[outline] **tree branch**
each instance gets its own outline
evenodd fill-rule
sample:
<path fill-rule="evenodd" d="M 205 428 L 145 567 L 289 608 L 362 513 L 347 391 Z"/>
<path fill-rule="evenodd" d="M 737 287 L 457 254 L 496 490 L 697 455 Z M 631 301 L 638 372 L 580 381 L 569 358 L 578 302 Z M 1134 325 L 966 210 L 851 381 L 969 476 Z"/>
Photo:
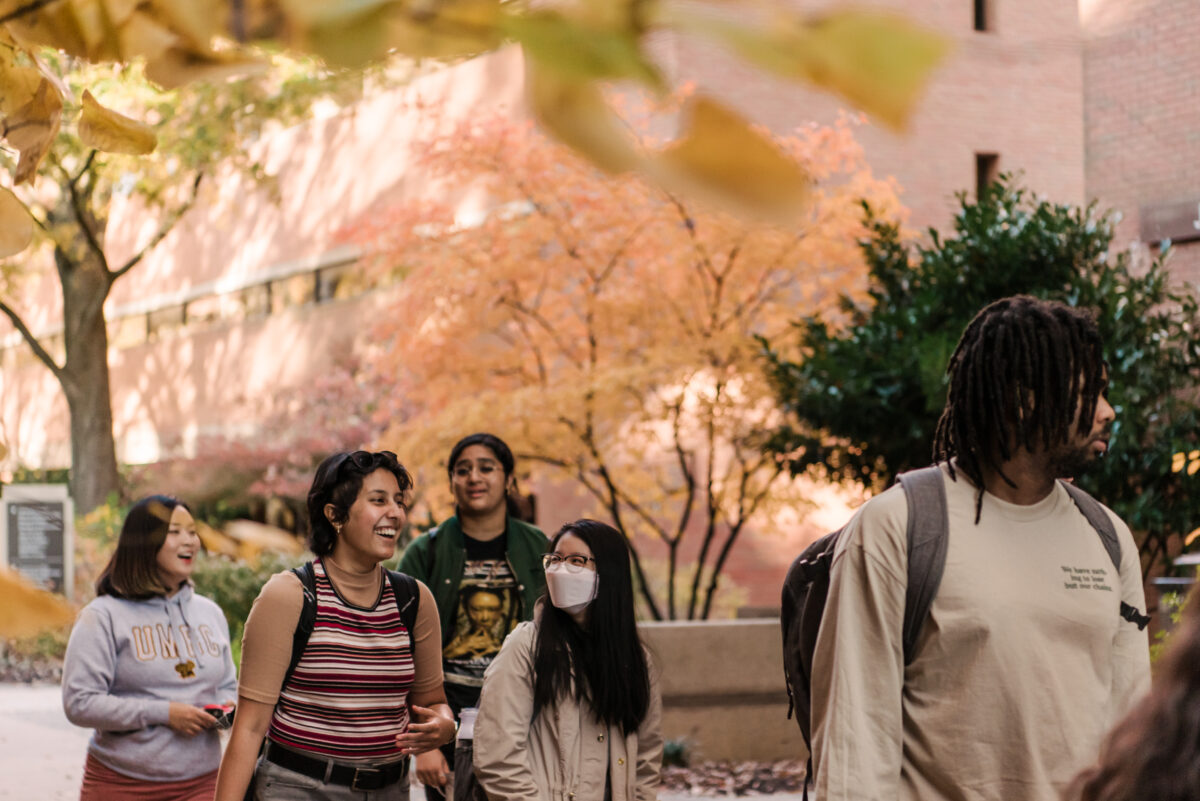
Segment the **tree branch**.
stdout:
<path fill-rule="evenodd" d="M 108 272 L 108 264 L 106 256 L 88 219 L 84 204 L 79 192 L 79 182 L 90 169 L 97 151 L 93 149 L 79 172 L 68 180 L 67 185 L 71 203 L 71 207 L 77 223 L 82 230 L 89 247 L 97 257 L 104 270 Z"/>
<path fill-rule="evenodd" d="M 5 301 L 0 301 L 0 312 L 4 313 L 18 331 L 37 357 L 54 374 L 61 384 L 67 380 L 62 367 L 58 365 L 53 358 L 16 312 Z"/>
<path fill-rule="evenodd" d="M 117 270 L 110 272 L 110 281 L 114 282 L 135 266 L 166 237 L 183 216 L 194 204 L 197 198 L 199 188 L 205 173 L 201 170 L 196 176 L 192 184 L 191 193 L 187 200 L 170 215 L 151 240 L 136 254 Z"/>

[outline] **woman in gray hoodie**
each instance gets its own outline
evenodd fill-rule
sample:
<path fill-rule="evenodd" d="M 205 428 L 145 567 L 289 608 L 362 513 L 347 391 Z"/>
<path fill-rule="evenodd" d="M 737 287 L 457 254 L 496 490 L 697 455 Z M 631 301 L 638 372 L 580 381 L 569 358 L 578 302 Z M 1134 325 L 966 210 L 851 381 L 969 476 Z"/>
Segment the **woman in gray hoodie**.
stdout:
<path fill-rule="evenodd" d="M 125 519 L 115 552 L 96 584 L 97 597 L 82 610 L 72 632 L 65 657 L 62 689 L 65 714 L 74 725 L 96 729 L 89 745 L 80 801 L 120 798 L 165 801 L 211 801 L 221 756 L 216 717 L 202 707 L 233 703 L 236 696 L 236 674 L 231 657 L 228 624 L 220 608 L 211 600 L 194 594 L 189 578 L 201 547 L 188 506 L 174 498 L 155 494 L 136 503 Z"/>

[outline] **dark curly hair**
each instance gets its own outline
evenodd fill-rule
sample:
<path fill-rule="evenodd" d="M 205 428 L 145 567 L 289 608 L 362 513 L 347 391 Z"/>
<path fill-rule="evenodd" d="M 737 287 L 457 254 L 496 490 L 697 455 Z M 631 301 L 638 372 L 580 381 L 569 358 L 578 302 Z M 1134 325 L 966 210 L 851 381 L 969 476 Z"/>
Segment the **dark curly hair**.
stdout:
<path fill-rule="evenodd" d="M 1011 485 L 1012 481 L 1000 467 L 1012 457 L 1013 445 L 1033 450 L 1040 446 L 1048 449 L 1070 439 L 1072 423 L 1077 419 L 1078 434 L 1090 431 L 1099 399 L 1107 387 L 1107 375 L 1098 328 L 1091 312 L 1024 295 L 1000 299 L 982 309 L 966 328 L 946 368 L 950 383 L 946 405 L 936 427 L 933 451 L 934 461 L 956 460 L 951 465 L 951 476 L 956 465 L 979 489 L 976 513 L 977 521 L 982 502 L 985 470 L 994 472 Z"/>
<path fill-rule="evenodd" d="M 338 452 L 326 458 L 318 467 L 307 497 L 309 524 L 308 544 L 314 555 L 325 556 L 332 552 L 337 539 L 337 532 L 324 510 L 326 505 L 331 504 L 336 508 L 334 515 L 337 522 L 344 522 L 351 506 L 358 497 L 365 477 L 380 469 L 387 470 L 395 476 L 401 492 L 407 493 L 414 487 L 411 476 L 392 451 L 369 452 L 360 450 L 351 452 Z"/>
<path fill-rule="evenodd" d="M 1185 606 L 1183 622 L 1172 637 L 1168 650 L 1156 674 L 1153 688 L 1109 734 L 1097 764 L 1087 769 L 1076 778 L 1065 797 L 1082 801 L 1193 801 L 1200 797 L 1200 598 L 1194 589 Z"/>

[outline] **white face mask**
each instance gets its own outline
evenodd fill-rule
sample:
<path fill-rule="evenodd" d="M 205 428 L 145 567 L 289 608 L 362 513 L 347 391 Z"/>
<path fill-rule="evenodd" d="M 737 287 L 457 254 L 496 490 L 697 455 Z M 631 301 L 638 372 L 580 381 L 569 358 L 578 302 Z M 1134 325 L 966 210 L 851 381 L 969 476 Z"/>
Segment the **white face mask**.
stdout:
<path fill-rule="evenodd" d="M 545 571 L 547 586 L 552 604 L 570 614 L 576 614 L 584 610 L 596 596 L 598 588 L 598 575 L 595 571 L 585 569 L 575 573 L 569 572 L 564 564 L 553 565 Z"/>

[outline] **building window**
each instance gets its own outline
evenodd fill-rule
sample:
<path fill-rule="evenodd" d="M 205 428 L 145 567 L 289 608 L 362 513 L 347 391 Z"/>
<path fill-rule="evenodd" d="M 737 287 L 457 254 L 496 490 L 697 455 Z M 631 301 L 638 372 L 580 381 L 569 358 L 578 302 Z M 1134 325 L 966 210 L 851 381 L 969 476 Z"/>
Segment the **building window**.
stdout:
<path fill-rule="evenodd" d="M 982 198 L 987 188 L 997 180 L 999 165 L 999 155 L 994 153 L 975 153 L 976 175 L 976 200 Z"/>
<path fill-rule="evenodd" d="M 973 9 L 974 31 L 988 31 L 991 29 L 989 15 L 988 0 L 973 0 Z"/>

